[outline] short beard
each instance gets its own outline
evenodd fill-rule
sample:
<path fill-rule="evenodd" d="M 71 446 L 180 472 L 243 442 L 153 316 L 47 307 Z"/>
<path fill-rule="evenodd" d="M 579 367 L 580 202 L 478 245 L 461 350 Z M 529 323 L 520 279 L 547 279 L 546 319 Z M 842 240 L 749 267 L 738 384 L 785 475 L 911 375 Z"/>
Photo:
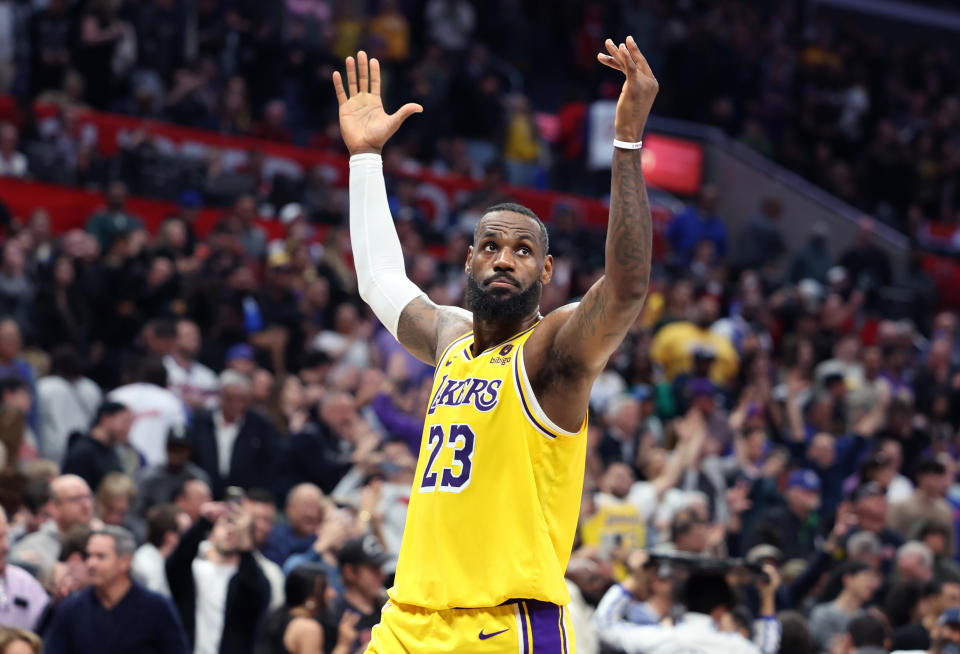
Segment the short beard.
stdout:
<path fill-rule="evenodd" d="M 484 289 L 474 278 L 472 274 L 467 275 L 467 307 L 479 320 L 488 321 L 517 322 L 530 315 L 539 307 L 542 285 L 539 279 L 526 288 L 517 293 L 501 296 Z"/>

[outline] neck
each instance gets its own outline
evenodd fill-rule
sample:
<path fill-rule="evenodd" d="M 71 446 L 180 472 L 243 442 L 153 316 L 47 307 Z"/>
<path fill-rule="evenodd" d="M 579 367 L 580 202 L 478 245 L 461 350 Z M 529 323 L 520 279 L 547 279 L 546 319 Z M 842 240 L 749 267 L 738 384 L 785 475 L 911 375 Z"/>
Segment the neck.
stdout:
<path fill-rule="evenodd" d="M 374 609 L 373 603 L 369 600 L 355 588 L 347 587 L 344 591 L 343 598 L 353 606 L 365 613 L 371 613 Z"/>
<path fill-rule="evenodd" d="M 128 576 L 124 575 L 111 584 L 103 587 L 94 587 L 94 591 L 96 595 L 105 608 L 110 609 L 114 607 L 126 594 L 132 586 L 132 582 Z"/>
<path fill-rule="evenodd" d="M 485 320 L 474 317 L 474 342 L 471 349 L 473 355 L 477 355 L 487 349 L 505 341 L 533 326 L 541 317 L 538 308 L 533 314 L 514 322 L 507 322 L 495 320 Z"/>
<path fill-rule="evenodd" d="M 222 565 L 235 565 L 239 564 L 240 556 L 238 553 L 227 553 L 221 552 L 217 547 L 209 547 L 206 558 L 215 564 Z"/>
<path fill-rule="evenodd" d="M 661 618 L 667 616 L 673 605 L 672 599 L 666 597 L 653 596 L 649 598 L 648 603 Z"/>
<path fill-rule="evenodd" d="M 171 354 L 175 362 L 180 366 L 185 369 L 189 369 L 192 363 L 192 358 L 185 355 L 174 350 Z"/>
<path fill-rule="evenodd" d="M 91 438 L 106 445 L 111 445 L 109 434 L 102 428 L 98 427 L 94 427 L 89 434 Z"/>
<path fill-rule="evenodd" d="M 862 604 L 859 600 L 848 591 L 844 590 L 838 596 L 835 601 L 836 605 L 848 613 L 852 613 L 860 609 Z"/>

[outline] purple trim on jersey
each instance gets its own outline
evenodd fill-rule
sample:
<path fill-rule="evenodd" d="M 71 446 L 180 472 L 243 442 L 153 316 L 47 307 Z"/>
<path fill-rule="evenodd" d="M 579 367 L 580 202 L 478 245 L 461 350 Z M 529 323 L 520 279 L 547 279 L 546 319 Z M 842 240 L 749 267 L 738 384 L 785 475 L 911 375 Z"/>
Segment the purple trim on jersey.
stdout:
<path fill-rule="evenodd" d="M 521 654 L 530 654 L 527 621 L 527 616 L 528 614 L 526 602 L 519 602 L 520 609 L 522 644 L 522 649 Z"/>
<path fill-rule="evenodd" d="M 567 640 L 567 636 L 565 627 L 564 616 L 564 606 L 559 606 L 560 614 L 559 621 L 561 634 L 562 644 L 562 650 L 563 654 L 568 654 Z"/>
<path fill-rule="evenodd" d="M 532 654 L 560 654 L 563 650 L 562 638 L 558 621 L 559 609 L 557 605 L 530 599 L 530 612 L 531 630 L 533 637 L 533 645 Z"/>
<path fill-rule="evenodd" d="M 454 346 L 455 346 L 464 339 L 473 335 L 472 330 L 451 342 L 443 352 L 441 356 L 437 361 L 438 366 L 445 360 Z"/>
<path fill-rule="evenodd" d="M 538 421 L 529 407 L 524 393 L 522 381 L 519 370 L 520 365 L 519 360 L 522 355 L 522 350 L 518 350 L 515 355 L 514 375 L 518 395 L 521 401 L 521 404 L 528 419 L 542 434 L 552 440 L 556 438 L 556 434 L 553 433 Z"/>

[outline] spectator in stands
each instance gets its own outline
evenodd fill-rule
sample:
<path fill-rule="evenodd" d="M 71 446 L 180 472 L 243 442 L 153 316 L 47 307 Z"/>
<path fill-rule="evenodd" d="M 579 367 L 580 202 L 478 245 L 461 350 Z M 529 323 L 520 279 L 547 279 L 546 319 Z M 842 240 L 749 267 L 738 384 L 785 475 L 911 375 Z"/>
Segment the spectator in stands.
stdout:
<path fill-rule="evenodd" d="M 343 581 L 339 565 L 338 555 L 342 547 L 349 539 L 360 535 L 360 526 L 349 509 L 329 507 L 325 512 L 323 521 L 318 531 L 317 537 L 312 546 L 304 553 L 291 555 L 284 564 L 283 569 L 286 575 L 300 565 L 307 563 L 316 563 L 322 566 L 326 572 L 329 585 L 340 595 L 343 591 Z"/>
<path fill-rule="evenodd" d="M 312 546 L 317 537 L 317 532 L 323 520 L 324 510 L 324 499 L 322 491 L 315 485 L 310 483 L 301 483 L 291 489 L 287 496 L 285 508 L 286 522 L 275 526 L 270 533 L 263 548 L 264 555 L 281 566 L 293 554 L 305 552 Z"/>
<path fill-rule="evenodd" d="M 815 550 L 818 539 L 822 536 L 821 519 L 819 513 L 821 484 L 820 479 L 813 470 L 801 469 L 793 471 L 789 476 L 784 494 L 785 505 L 771 508 L 759 517 L 754 527 L 753 541 L 751 546 L 760 542 L 772 543 L 782 551 L 787 559 L 801 558 L 806 560 Z"/>
<path fill-rule="evenodd" d="M 54 0 L 44 9 L 34 14 L 30 23 L 31 59 L 31 96 L 38 95 L 41 90 L 61 87 L 64 75 L 71 59 L 70 46 L 71 21 L 70 16 L 70 4 L 68 0 Z"/>
<path fill-rule="evenodd" d="M 260 259 L 266 254 L 266 234 L 263 229 L 256 225 L 257 213 L 256 199 L 253 195 L 246 194 L 238 196 L 230 212 L 217 227 L 224 232 L 232 235 L 237 238 L 248 256 L 255 259 Z"/>
<path fill-rule="evenodd" d="M 0 447 L 0 451 L 7 465 L 35 459 L 37 455 L 37 446 L 35 434 L 26 422 L 34 405 L 27 383 L 18 377 L 0 377 Z"/>
<path fill-rule="evenodd" d="M 85 230 L 96 238 L 103 252 L 108 252 L 117 238 L 144 229 L 141 220 L 126 209 L 128 190 L 126 184 L 120 181 L 114 181 L 108 186 L 105 196 L 105 207 L 91 216 L 86 223 Z"/>
<path fill-rule="evenodd" d="M 221 651 L 252 654 L 258 628 L 270 602 L 270 586 L 253 556 L 251 515 L 243 510 L 231 509 L 221 503 L 208 503 L 201 509 L 201 517 L 181 538 L 177 547 L 166 561 L 167 577 L 172 594 L 195 654 L 216 654 Z M 210 540 L 205 549 L 200 548 L 206 538 Z"/>
<path fill-rule="evenodd" d="M 930 549 L 934 556 L 933 578 L 939 581 L 960 583 L 960 563 L 958 563 L 949 556 L 948 546 L 952 532 L 951 525 L 930 521 L 920 523 L 915 532 L 917 540 L 925 544 Z"/>
<path fill-rule="evenodd" d="M 713 183 L 703 186 L 697 205 L 691 205 L 683 212 L 675 215 L 668 228 L 667 235 L 677 264 L 682 266 L 689 263 L 698 244 L 702 241 L 707 241 L 713 244 L 715 256 L 722 257 L 726 256 L 727 242 L 726 227 L 716 213 L 716 206 L 718 199 L 718 189 Z"/>
<path fill-rule="evenodd" d="M 95 496 L 95 516 L 105 524 L 125 527 L 141 542 L 145 536 L 145 529 L 141 518 L 129 512 L 136 497 L 137 490 L 132 478 L 120 472 L 113 472 L 106 475 L 98 486 Z"/>
<path fill-rule="evenodd" d="M 45 651 L 51 654 L 74 652 L 81 653 L 117 653 L 135 651 L 157 651 L 167 654 L 185 654 L 189 651 L 183 625 L 168 600 L 134 582 L 130 576 L 131 561 L 136 546 L 132 535 L 122 528 L 109 526 L 93 532 L 88 540 L 86 560 L 92 586 L 66 599 L 59 605 L 45 636 Z"/>
<path fill-rule="evenodd" d="M 867 216 L 862 216 L 858 222 L 858 233 L 856 245 L 841 256 L 839 263 L 846 269 L 850 276 L 854 287 L 868 293 L 874 293 L 882 287 L 890 284 L 892 280 L 892 272 L 889 255 L 875 244 L 874 239 L 875 225 L 873 219 Z"/>
<path fill-rule="evenodd" d="M 0 653 L 5 654 L 41 654 L 43 645 L 41 639 L 31 631 L 24 629 L 13 628 L 0 630 Z"/>
<path fill-rule="evenodd" d="M 316 564 L 303 564 L 292 570 L 285 583 L 286 603 L 266 619 L 257 652 L 289 652 L 293 654 L 305 654 L 325 651 L 323 628 L 317 617 L 324 615 L 333 597 L 332 590 L 328 585 L 324 569 Z M 338 627 L 338 641 L 332 652 L 347 652 L 356 638 L 355 625 L 361 616 L 347 612 Z"/>
<path fill-rule="evenodd" d="M 845 633 L 842 639 L 844 650 L 853 654 L 887 654 L 890 642 L 886 622 L 871 611 L 861 611 L 848 622 Z"/>
<path fill-rule="evenodd" d="M 8 239 L 3 245 L 0 251 L 0 314 L 12 317 L 23 330 L 32 331 L 32 305 L 35 295 L 35 285 L 27 273 L 27 254 L 19 241 Z"/>
<path fill-rule="evenodd" d="M 343 578 L 344 588 L 343 592 L 330 606 L 324 622 L 324 641 L 328 643 L 338 642 L 337 630 L 345 613 L 352 612 L 361 616 L 355 627 L 360 634 L 371 629 L 379 622 L 379 613 L 386 599 L 384 586 L 385 576 L 381 568 L 389 561 L 389 556 L 383 549 L 376 537 L 370 534 L 348 540 L 340 550 L 338 557 Z M 360 645 L 359 638 L 349 646 L 352 651 Z"/>
<path fill-rule="evenodd" d="M 67 344 L 52 350 L 50 374 L 37 381 L 38 402 L 39 444 L 41 453 L 45 458 L 57 462 L 63 461 L 71 434 L 86 431 L 91 425 L 99 407 L 102 403 L 102 392 L 96 383 L 82 375 L 80 358 L 75 347 Z"/>
<path fill-rule="evenodd" d="M 195 360 L 201 349 L 201 335 L 198 325 L 191 320 L 181 319 L 176 323 L 176 341 L 172 353 L 163 359 L 167 370 L 169 389 L 192 409 L 211 408 L 216 402 L 216 396 L 219 385 L 217 377 L 208 367 Z"/>
<path fill-rule="evenodd" d="M 270 488 L 274 483 L 275 463 L 280 445 L 276 430 L 267 417 L 251 407 L 251 383 L 248 377 L 228 370 L 220 375 L 220 405 L 213 411 L 206 410 L 198 411 L 191 426 L 191 433 L 194 444 L 194 460 L 211 478 L 214 497 L 222 497 L 225 487 L 234 485 L 243 488 Z"/>
<path fill-rule="evenodd" d="M 210 478 L 204 470 L 190 460 L 194 450 L 189 430 L 184 428 L 170 430 L 167 436 L 166 447 L 166 462 L 142 468 L 136 477 L 138 492 L 137 506 L 135 513 L 140 516 L 144 516 L 150 507 L 171 501 L 177 491 L 189 480 L 198 480 L 209 488 Z M 205 497 L 197 506 L 204 501 L 209 501 L 209 497 Z M 193 514 L 192 519 L 197 518 Z"/>
<path fill-rule="evenodd" d="M 275 522 L 276 512 L 276 502 L 272 493 L 264 489 L 255 488 L 245 492 L 243 503 L 245 509 L 251 516 L 254 549 L 253 554 L 264 575 L 270 584 L 271 590 L 270 611 L 280 607 L 284 602 L 284 575 L 280 565 L 267 558 L 263 551 Z"/>
<path fill-rule="evenodd" d="M 33 368 L 21 355 L 22 340 L 21 335 L 21 330 L 16 321 L 9 319 L 2 319 L 0 323 L 0 378 L 13 377 L 23 380 L 27 384 L 31 399 L 35 400 L 36 396 L 35 374 Z"/>
<path fill-rule="evenodd" d="M 109 400 L 102 403 L 95 416 L 89 434 L 81 435 L 70 445 L 64 460 L 63 469 L 64 474 L 74 474 L 84 479 L 91 488 L 97 488 L 104 477 L 110 472 L 123 472 L 123 467 L 116 450 L 116 446 L 127 442 L 134 415 L 126 405 Z"/>
<path fill-rule="evenodd" d="M 0 123 L 0 177 L 25 178 L 28 174 L 28 162 L 26 156 L 17 150 L 19 136 L 17 128 L 11 123 Z"/>
<path fill-rule="evenodd" d="M 25 536 L 34 533 L 39 530 L 42 525 L 52 518 L 52 500 L 50 484 L 46 479 L 29 479 L 23 491 L 22 505 L 14 516 L 12 525 L 8 533 L 9 543 L 13 545 Z"/>
<path fill-rule="evenodd" d="M 146 515 L 147 530 L 146 541 L 134 553 L 131 565 L 132 578 L 149 590 L 166 597 L 171 597 L 169 585 L 166 578 L 165 561 L 174 550 L 179 542 L 180 536 L 189 526 L 189 517 L 173 504 L 158 504 L 150 509 Z"/>
<path fill-rule="evenodd" d="M 874 533 L 880 540 L 885 549 L 895 549 L 902 545 L 905 539 L 885 525 L 888 503 L 883 487 L 874 480 L 858 487 L 853 493 L 851 497 L 854 512 L 860 529 Z M 885 566 L 889 564 L 889 561 L 885 561 Z"/>
<path fill-rule="evenodd" d="M 191 524 L 195 523 L 200 518 L 200 508 L 206 503 L 212 501 L 212 493 L 209 485 L 204 481 L 200 479 L 186 479 L 174 493 L 173 498 L 174 504 L 190 518 Z"/>
<path fill-rule="evenodd" d="M 938 523 L 947 526 L 953 524 L 953 511 L 945 498 L 950 482 L 947 467 L 941 462 L 935 459 L 922 460 L 915 468 L 914 475 L 916 482 L 916 489 L 910 498 L 890 505 L 887 518 L 887 525 L 896 532 L 909 536 L 915 534 L 918 527 L 924 522 Z M 955 550 L 952 536 L 947 543 L 947 552 L 952 554 Z"/>
<path fill-rule="evenodd" d="M 75 525 L 89 525 L 93 517 L 93 495 L 88 484 L 80 477 L 68 474 L 59 476 L 51 482 L 53 519 L 44 525 L 36 532 L 21 539 L 11 551 L 10 559 L 49 573 L 58 559 L 61 547 L 61 538 Z"/>
<path fill-rule="evenodd" d="M 932 580 L 934 560 L 933 554 L 929 547 L 918 541 L 908 541 L 897 550 L 895 573 L 897 581 L 926 583 Z"/>
<path fill-rule="evenodd" d="M 723 388 L 733 381 L 739 367 L 739 356 L 728 338 L 710 330 L 710 326 L 716 321 L 719 310 L 718 300 L 710 294 L 703 294 L 696 303 L 692 321 L 678 321 L 670 323 L 656 332 L 650 347 L 650 355 L 652 360 L 664 368 L 667 379 L 671 381 L 678 375 L 692 370 L 696 351 L 709 352 L 712 356 L 712 364 L 709 369 L 710 379 Z"/>
<path fill-rule="evenodd" d="M 763 200 L 760 212 L 749 217 L 742 228 L 738 238 L 738 251 L 733 263 L 738 267 L 744 269 L 760 269 L 778 260 L 786 250 L 781 230 L 778 224 L 783 210 L 780 200 L 774 197 L 768 197 Z"/>
<path fill-rule="evenodd" d="M 869 568 L 865 563 L 847 562 L 840 567 L 835 574 L 841 581 L 842 589 L 837 597 L 832 601 L 815 606 L 810 615 L 810 630 L 816 639 L 820 651 L 829 651 L 833 644 L 834 639 L 843 635 L 851 618 L 871 600 L 880 586 L 881 579 L 877 572 Z"/>
<path fill-rule="evenodd" d="M 148 465 L 163 464 L 166 460 L 165 444 L 169 433 L 172 429 L 183 429 L 187 422 L 187 411 L 183 403 L 171 392 L 167 389 L 167 372 L 162 360 L 155 356 L 147 356 L 137 365 L 137 381 L 119 387 L 107 394 L 108 399 L 128 406 L 134 414 L 134 421 L 130 431 L 129 442 L 140 454 Z"/>
<path fill-rule="evenodd" d="M 0 586 L 4 597 L 8 599 L 0 605 L 0 626 L 18 628 L 35 631 L 40 619 L 47 607 L 49 599 L 43 588 L 33 576 L 22 568 L 8 562 L 7 558 L 10 551 L 9 534 L 9 524 L 4 510 L 0 507 Z"/>

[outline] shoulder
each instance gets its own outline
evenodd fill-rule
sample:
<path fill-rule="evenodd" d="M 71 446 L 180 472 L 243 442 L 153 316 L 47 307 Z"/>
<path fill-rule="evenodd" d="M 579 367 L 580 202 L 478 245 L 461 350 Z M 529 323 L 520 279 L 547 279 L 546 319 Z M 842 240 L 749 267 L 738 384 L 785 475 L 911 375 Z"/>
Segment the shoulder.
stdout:
<path fill-rule="evenodd" d="M 14 564 L 7 563 L 5 573 L 8 581 L 15 584 L 41 590 L 44 590 L 43 587 L 37 579 L 26 570 Z"/>

